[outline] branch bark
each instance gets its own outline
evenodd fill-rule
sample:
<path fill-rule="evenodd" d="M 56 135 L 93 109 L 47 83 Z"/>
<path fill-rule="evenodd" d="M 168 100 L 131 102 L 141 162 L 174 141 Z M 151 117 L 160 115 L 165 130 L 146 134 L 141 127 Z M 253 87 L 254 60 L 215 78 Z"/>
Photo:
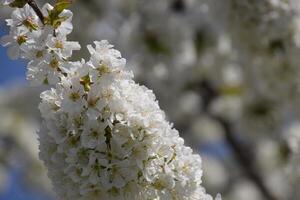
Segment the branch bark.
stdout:
<path fill-rule="evenodd" d="M 44 18 L 43 14 L 38 6 L 34 0 L 28 0 L 27 2 L 30 7 L 32 8 L 39 18 L 44 25 Z"/>

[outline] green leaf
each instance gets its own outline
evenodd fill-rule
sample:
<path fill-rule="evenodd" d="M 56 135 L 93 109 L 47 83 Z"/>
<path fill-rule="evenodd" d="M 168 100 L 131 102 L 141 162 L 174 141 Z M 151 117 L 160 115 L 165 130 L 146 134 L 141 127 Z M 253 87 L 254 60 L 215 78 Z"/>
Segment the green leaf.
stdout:
<path fill-rule="evenodd" d="M 90 87 L 92 83 L 89 75 L 85 75 L 87 76 L 84 76 L 80 78 L 80 84 L 83 85 L 85 91 L 89 91 L 90 89 Z"/>
<path fill-rule="evenodd" d="M 49 85 L 49 82 L 47 77 L 46 77 L 43 82 L 44 85 Z"/>
<path fill-rule="evenodd" d="M 50 25 L 54 27 L 56 29 L 60 26 L 62 22 L 66 20 L 68 18 L 59 17 L 59 16 L 63 11 L 63 10 L 67 8 L 71 5 L 72 1 L 70 0 L 57 0 L 55 4 L 53 9 L 49 11 L 49 15 L 48 16 L 45 20 L 45 23 Z"/>
<path fill-rule="evenodd" d="M 23 8 L 27 3 L 27 0 L 16 0 L 12 2 L 8 5 L 11 7 L 15 8 L 15 7 L 19 8 Z"/>
<path fill-rule="evenodd" d="M 53 10 L 58 13 L 58 15 L 65 9 L 69 7 L 72 3 L 72 1 L 70 0 L 57 0 L 56 2 Z"/>

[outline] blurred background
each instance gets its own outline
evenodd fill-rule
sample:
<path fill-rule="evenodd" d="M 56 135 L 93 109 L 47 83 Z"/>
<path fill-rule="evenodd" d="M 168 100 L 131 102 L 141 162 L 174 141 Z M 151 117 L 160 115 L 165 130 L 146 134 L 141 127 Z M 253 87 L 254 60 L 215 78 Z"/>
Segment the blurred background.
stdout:
<path fill-rule="evenodd" d="M 71 9 L 74 13 L 74 30 L 70 39 L 80 41 L 83 50 L 76 53 L 74 59 L 87 58 L 88 53 L 85 46 L 95 40 L 106 39 L 122 52 L 127 61 L 129 68 L 134 71 L 136 81 L 152 89 L 157 96 L 161 107 L 189 146 L 201 154 L 204 169 L 203 184 L 210 194 L 221 193 L 224 200 L 300 200 L 300 65 L 300 0 L 115 0 L 75 0 Z M 38 140 L 35 133 L 40 123 L 38 107 L 40 92 L 46 88 L 33 88 L 28 86 L 25 79 L 25 70 L 26 62 L 22 60 L 14 61 L 9 60 L 5 48 L 0 47 L 0 200 L 55 200 L 45 169 L 38 159 Z M 8 33 L 4 19 L 9 18 L 11 10 L 0 6 L 0 37 Z M 37 0 L 38 5 L 42 6 L 45 1 Z"/>

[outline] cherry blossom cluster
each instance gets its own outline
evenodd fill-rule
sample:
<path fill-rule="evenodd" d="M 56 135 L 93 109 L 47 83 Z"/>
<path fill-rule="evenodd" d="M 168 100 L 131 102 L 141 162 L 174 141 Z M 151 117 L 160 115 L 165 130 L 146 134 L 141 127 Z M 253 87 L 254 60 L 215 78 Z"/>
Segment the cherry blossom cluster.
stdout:
<path fill-rule="evenodd" d="M 201 185 L 202 170 L 201 159 L 199 155 L 193 154 L 191 148 L 185 146 L 183 140 L 178 133 L 166 119 L 152 91 L 134 82 L 132 72 L 125 68 L 126 61 L 116 49 L 106 41 L 95 42 L 87 47 L 91 56 L 88 62 L 84 60 L 73 62 L 69 61 L 73 50 L 80 50 L 80 45 L 76 42 L 67 41 L 67 36 L 72 30 L 72 13 L 64 9 L 64 1 L 60 1 L 54 6 L 47 4 L 42 7 L 42 20 L 28 4 L 20 6 L 13 11 L 11 19 L 7 20 L 7 24 L 10 28 L 10 34 L 1 38 L 1 43 L 9 48 L 8 52 L 11 59 L 24 58 L 29 60 L 27 78 L 33 85 L 48 84 L 53 87 L 41 94 L 42 101 L 39 107 L 43 118 L 43 125 L 39 132 L 40 150 L 40 156 L 48 169 L 48 174 L 53 184 L 54 189 L 60 199 L 79 199 L 86 200 L 101 199 L 140 200 L 144 199 L 167 200 L 209 200 L 213 199 Z M 18 1 L 3 1 L 11 6 Z M 216 199 L 222 199 L 219 195 Z"/>
<path fill-rule="evenodd" d="M 94 38 L 104 35 L 116 44 L 122 50 L 126 51 L 126 56 L 131 66 L 141 66 L 134 68 L 135 76 L 151 87 L 155 92 L 160 100 L 160 104 L 167 112 L 170 118 L 179 126 L 189 142 L 197 146 L 213 143 L 217 145 L 220 140 L 224 139 L 223 134 L 225 130 L 217 120 L 211 118 L 211 114 L 218 115 L 231 122 L 231 127 L 246 143 L 253 144 L 259 148 L 253 148 L 255 156 L 259 159 L 252 161 L 264 170 L 257 170 L 268 187 L 278 198 L 289 199 L 299 199 L 296 184 L 291 183 L 290 178 L 299 179 L 297 168 L 299 161 L 294 155 L 299 155 L 292 145 L 287 145 L 283 138 L 290 137 L 289 141 L 295 141 L 294 137 L 288 134 L 286 128 L 291 121 L 299 121 L 299 41 L 300 0 L 232 0 L 228 1 L 210 0 L 200 0 L 177 1 L 172 0 L 158 1 L 141 0 L 134 3 L 130 0 L 114 1 L 105 0 L 99 5 L 96 0 L 92 0 L 93 5 L 102 11 L 100 17 L 96 9 L 82 3 L 81 12 L 82 17 L 93 18 L 90 24 L 88 32 L 84 38 Z M 255 198 L 251 195 L 244 195 L 240 182 L 236 180 L 225 198 L 234 199 Z M 217 192 L 221 186 L 225 191 L 231 179 L 236 177 L 236 173 L 225 173 L 226 182 L 213 187 Z M 283 168 L 287 164 L 292 166 L 290 171 L 291 176 L 287 176 Z M 232 169 L 241 168 L 237 165 L 228 167 L 227 163 L 223 161 L 223 167 Z M 207 169 L 216 175 L 215 171 L 211 166 Z M 258 191 L 254 188 L 253 193 Z"/>
<path fill-rule="evenodd" d="M 50 21 L 49 23 L 43 24 L 30 6 L 27 4 L 22 8 L 18 9 L 18 8 L 13 11 L 11 18 L 6 20 L 7 24 L 10 28 L 10 34 L 1 38 L 1 44 L 4 46 L 8 46 L 8 54 L 11 59 L 16 59 L 21 58 L 29 60 L 27 68 L 27 79 L 34 85 L 48 84 L 55 85 L 60 80 L 63 75 L 62 70 L 68 62 L 68 60 L 72 55 L 72 50 L 79 50 L 80 46 L 78 42 L 73 42 L 67 41 L 67 35 L 72 32 L 73 27 L 71 22 L 73 13 L 68 10 L 64 10 L 55 18 L 49 15 L 54 15 L 50 12 L 54 8 L 49 4 L 45 4 L 41 10 L 46 19 Z"/>

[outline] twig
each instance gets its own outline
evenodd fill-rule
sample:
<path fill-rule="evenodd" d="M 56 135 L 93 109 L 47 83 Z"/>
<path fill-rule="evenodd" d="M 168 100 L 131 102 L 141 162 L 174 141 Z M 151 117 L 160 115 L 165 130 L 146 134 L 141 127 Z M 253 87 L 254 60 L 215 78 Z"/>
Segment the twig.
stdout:
<path fill-rule="evenodd" d="M 43 14 L 38 6 L 34 0 L 27 0 L 28 5 L 33 9 L 43 24 L 44 24 L 44 18 Z"/>

